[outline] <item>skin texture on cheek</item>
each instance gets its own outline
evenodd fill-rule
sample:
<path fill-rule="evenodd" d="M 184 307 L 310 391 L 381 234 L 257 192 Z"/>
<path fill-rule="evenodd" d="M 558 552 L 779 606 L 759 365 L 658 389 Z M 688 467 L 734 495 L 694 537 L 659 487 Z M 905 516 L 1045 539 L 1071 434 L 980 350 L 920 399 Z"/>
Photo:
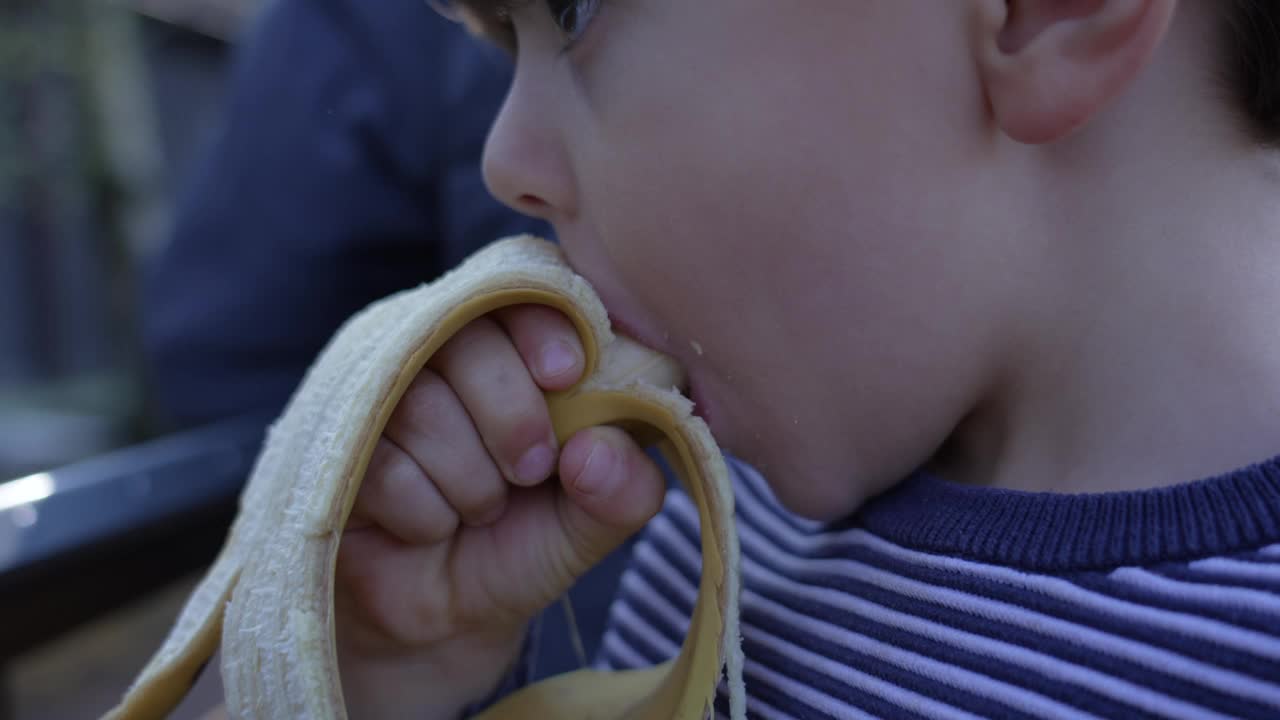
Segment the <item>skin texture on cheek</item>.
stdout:
<path fill-rule="evenodd" d="M 705 0 L 695 6 L 673 0 L 618 5 L 566 87 L 565 130 L 581 214 L 561 228 L 561 239 L 576 267 L 596 285 L 604 299 L 680 359 L 708 399 L 717 440 L 764 471 L 784 502 L 804 515 L 838 518 L 926 461 L 955 422 L 966 391 L 941 382 L 966 371 L 966 364 L 945 354 L 971 351 L 953 336 L 963 317 L 966 262 L 953 242 L 939 244 L 940 228 L 961 198 L 919 204 L 911 200 L 956 179 L 935 121 L 905 119 L 902 110 L 923 102 L 948 103 L 928 85 L 963 84 L 916 59 L 918 47 L 884 39 L 914 34 L 919 43 L 946 43 L 928 34 L 950 23 L 932 2 L 849 3 L 844 0 L 814 0 L 803 9 L 773 0 Z"/>

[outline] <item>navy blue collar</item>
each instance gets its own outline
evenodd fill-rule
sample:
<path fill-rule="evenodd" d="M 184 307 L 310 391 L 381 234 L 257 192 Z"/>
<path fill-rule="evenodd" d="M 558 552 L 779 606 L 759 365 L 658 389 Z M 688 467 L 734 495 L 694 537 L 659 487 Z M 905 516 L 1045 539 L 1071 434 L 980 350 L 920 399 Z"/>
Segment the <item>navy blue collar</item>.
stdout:
<path fill-rule="evenodd" d="M 1180 485 L 1144 491 L 1077 495 L 1000 490 L 952 483 L 922 472 L 866 505 L 855 517 L 855 523 L 894 543 L 920 550 L 1042 572 L 1096 569 L 1156 564 L 1245 551 L 1280 542 L 1280 456 L 1227 474 Z"/>

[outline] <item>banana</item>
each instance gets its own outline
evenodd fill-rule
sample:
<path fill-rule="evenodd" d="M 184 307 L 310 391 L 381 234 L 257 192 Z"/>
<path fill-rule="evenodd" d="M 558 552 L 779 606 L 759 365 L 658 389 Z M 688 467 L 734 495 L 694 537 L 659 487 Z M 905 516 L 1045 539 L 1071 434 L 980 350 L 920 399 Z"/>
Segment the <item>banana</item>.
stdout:
<path fill-rule="evenodd" d="M 553 424 L 561 441 L 587 426 L 618 424 L 644 441 L 656 441 L 699 507 L 703 558 L 699 593 L 688 634 L 676 659 L 652 668 L 613 673 L 579 670 L 522 689 L 480 716 L 486 720 L 523 718 L 697 720 L 710 716 L 718 682 L 726 678 L 734 720 L 746 718 L 738 619 L 738 549 L 727 469 L 706 425 L 691 414 L 692 405 L 672 387 L 680 381 L 674 362 L 611 333 L 605 309 L 586 281 L 572 272 L 556 246 L 528 235 L 494 242 L 440 280 L 375 303 L 347 323 L 315 362 L 281 418 L 271 428 L 240 501 L 239 512 L 220 555 L 190 597 L 170 633 L 118 705 L 103 717 L 109 720 L 146 720 L 165 717 L 186 693 L 221 641 L 226 710 L 232 718 L 345 720 L 346 716 L 334 642 L 333 587 L 337 548 L 375 444 L 400 397 L 431 355 L 468 322 L 505 305 L 539 302 L 563 311 L 577 327 L 587 355 L 587 376 L 576 388 L 547 396 Z"/>

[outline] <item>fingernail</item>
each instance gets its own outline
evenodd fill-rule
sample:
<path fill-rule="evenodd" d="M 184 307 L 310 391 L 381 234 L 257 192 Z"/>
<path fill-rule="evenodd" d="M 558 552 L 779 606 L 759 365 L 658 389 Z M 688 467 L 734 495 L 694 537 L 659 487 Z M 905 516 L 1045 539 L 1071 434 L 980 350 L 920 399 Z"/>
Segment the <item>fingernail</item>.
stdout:
<path fill-rule="evenodd" d="M 577 353 L 566 343 L 562 341 L 557 341 L 546 344 L 542 349 L 539 360 L 541 373 L 545 378 L 557 378 L 569 372 L 577 367 L 579 360 Z"/>
<path fill-rule="evenodd" d="M 616 452 L 607 442 L 597 441 L 593 446 L 574 482 L 575 489 L 585 495 L 601 495 L 607 493 L 614 480 L 617 457 Z"/>
<path fill-rule="evenodd" d="M 527 451 L 517 463 L 514 469 L 516 480 L 522 484 L 532 485 L 541 482 L 549 477 L 554 468 L 556 458 L 554 450 L 545 444 L 540 444 Z"/>

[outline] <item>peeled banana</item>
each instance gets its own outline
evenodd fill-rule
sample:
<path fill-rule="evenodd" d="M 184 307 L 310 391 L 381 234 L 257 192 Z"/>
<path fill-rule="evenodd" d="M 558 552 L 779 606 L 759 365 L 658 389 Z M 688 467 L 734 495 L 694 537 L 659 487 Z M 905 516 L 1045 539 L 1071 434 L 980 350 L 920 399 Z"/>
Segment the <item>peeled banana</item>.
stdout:
<path fill-rule="evenodd" d="M 220 642 L 227 713 L 235 719 L 346 718 L 334 641 L 334 572 L 338 545 L 374 447 L 400 397 L 431 355 L 468 322 L 503 306 L 538 302 L 561 310 L 573 321 L 583 340 L 587 362 L 586 378 L 575 389 L 546 396 L 553 424 L 561 441 L 581 429 L 602 424 L 617 424 L 646 441 L 656 441 L 700 509 L 703 560 L 700 588 L 689 632 L 676 659 L 653 668 L 612 673 L 581 670 L 526 687 L 482 714 L 486 720 L 523 718 L 701 720 L 710 714 L 720 679 L 726 680 L 733 718 L 746 718 L 738 621 L 738 550 L 727 470 L 705 423 L 691 415 L 691 404 L 672 388 L 680 373 L 671 361 L 612 334 L 605 309 L 587 282 L 572 272 L 556 246 L 528 235 L 495 242 L 439 280 L 376 303 L 345 324 L 313 366 L 282 416 L 272 427 L 240 501 L 239 512 L 220 555 L 187 602 L 169 636 L 118 705 L 104 716 L 111 720 L 164 718 L 186 693 Z"/>

